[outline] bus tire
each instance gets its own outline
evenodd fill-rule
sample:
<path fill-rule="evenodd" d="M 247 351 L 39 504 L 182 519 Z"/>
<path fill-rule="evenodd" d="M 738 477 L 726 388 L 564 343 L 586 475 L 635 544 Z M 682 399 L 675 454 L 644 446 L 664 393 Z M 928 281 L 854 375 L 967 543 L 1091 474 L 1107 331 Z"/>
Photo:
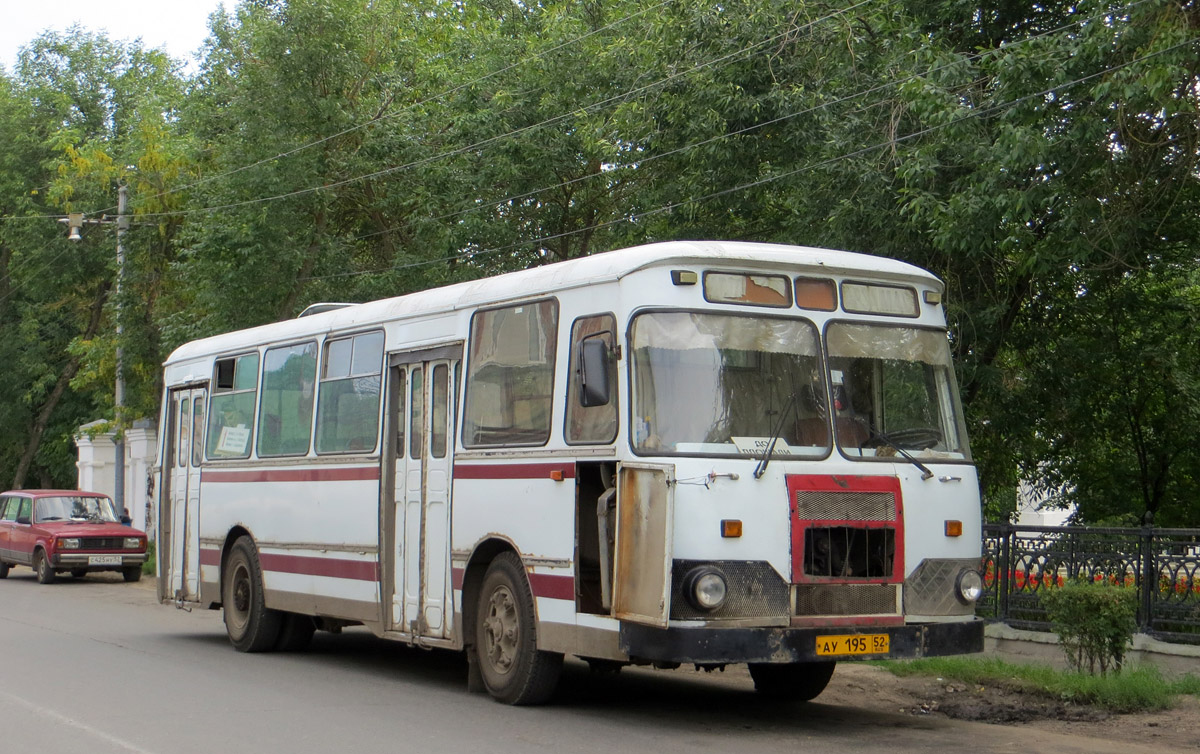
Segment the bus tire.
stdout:
<path fill-rule="evenodd" d="M 563 658 L 561 654 L 537 650 L 536 631 L 533 597 L 526 574 L 517 555 L 511 552 L 500 553 L 491 563 L 483 579 L 474 626 L 475 648 L 484 685 L 495 700 L 512 705 L 531 705 L 544 703 L 554 694 L 561 672 Z"/>
<path fill-rule="evenodd" d="M 55 582 L 56 578 L 56 574 L 49 562 L 44 550 L 39 548 L 35 551 L 33 559 L 33 567 L 36 573 L 37 581 L 41 584 L 51 584 Z"/>
<path fill-rule="evenodd" d="M 235 541 L 226 562 L 222 580 L 222 597 L 224 621 L 228 636 L 235 649 L 242 652 L 257 652 L 268 651 L 274 648 L 281 631 L 282 613 L 265 607 L 262 574 L 257 551 L 250 537 L 244 536 Z"/>
<path fill-rule="evenodd" d="M 299 652 L 304 650 L 310 645 L 316 629 L 315 621 L 311 616 L 293 613 L 284 613 L 280 632 L 274 648 L 278 651 L 289 652 Z"/>
<path fill-rule="evenodd" d="M 769 697 L 798 701 L 808 701 L 817 697 L 828 686 L 837 662 L 811 662 L 776 664 L 749 663 L 749 671 L 754 683 L 756 691 Z"/>

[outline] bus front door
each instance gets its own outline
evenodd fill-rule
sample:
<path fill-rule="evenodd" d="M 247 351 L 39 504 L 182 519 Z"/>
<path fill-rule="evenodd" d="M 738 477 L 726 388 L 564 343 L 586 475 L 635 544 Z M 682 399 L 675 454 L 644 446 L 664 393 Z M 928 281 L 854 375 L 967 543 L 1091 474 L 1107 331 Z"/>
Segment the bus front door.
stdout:
<path fill-rule="evenodd" d="M 385 521 L 385 539 L 390 545 L 387 583 L 391 586 L 390 628 L 416 637 L 449 638 L 453 629 L 449 572 L 450 528 L 450 487 L 453 441 L 453 387 L 456 361 L 446 358 L 432 358 L 427 354 L 414 354 L 408 358 L 425 358 L 404 363 L 404 354 L 392 356 L 389 416 L 394 438 L 391 444 L 392 473 L 390 511 Z"/>
<path fill-rule="evenodd" d="M 157 557 L 164 561 L 158 572 L 166 578 L 159 587 L 159 596 L 163 599 L 173 599 L 178 602 L 190 602 L 199 600 L 199 520 L 200 464 L 203 454 L 203 446 L 206 391 L 203 387 L 172 390 L 170 397 L 172 415 L 169 440 L 169 459 L 164 459 L 163 468 L 166 478 L 163 484 L 162 500 L 167 503 L 166 510 L 160 511 L 160 532 Z"/>

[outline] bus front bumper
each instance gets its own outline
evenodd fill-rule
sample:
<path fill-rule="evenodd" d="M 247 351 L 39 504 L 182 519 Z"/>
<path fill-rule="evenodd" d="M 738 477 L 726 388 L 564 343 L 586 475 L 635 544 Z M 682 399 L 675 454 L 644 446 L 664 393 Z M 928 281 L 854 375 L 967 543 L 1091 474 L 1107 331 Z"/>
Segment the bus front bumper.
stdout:
<path fill-rule="evenodd" d="M 907 625 L 806 628 L 765 627 L 761 628 L 655 627 L 623 622 L 620 631 L 620 647 L 631 659 L 644 661 L 710 664 L 729 663 L 784 663 L 873 659 L 903 659 L 975 653 L 984 651 L 984 621 L 976 619 L 967 622 L 912 624 Z M 883 634 L 888 636 L 888 651 L 884 653 L 827 654 L 818 652 L 818 640 L 834 637 L 858 636 L 864 638 L 867 650 L 871 647 L 870 639 Z M 827 641 L 823 645 L 827 653 L 831 644 Z"/>

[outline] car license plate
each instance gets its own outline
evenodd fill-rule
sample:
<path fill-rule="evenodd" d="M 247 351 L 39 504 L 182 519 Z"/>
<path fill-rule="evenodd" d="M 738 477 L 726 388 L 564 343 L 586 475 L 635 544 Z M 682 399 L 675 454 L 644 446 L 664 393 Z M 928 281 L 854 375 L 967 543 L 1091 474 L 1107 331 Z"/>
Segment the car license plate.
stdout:
<path fill-rule="evenodd" d="M 88 559 L 88 564 L 92 566 L 117 565 L 121 565 L 123 559 L 118 555 L 91 555 Z"/>
<path fill-rule="evenodd" d="M 832 635 L 816 637 L 816 654 L 820 656 L 846 656 L 876 654 L 888 654 L 890 647 L 889 634 L 858 634 L 854 635 Z"/>

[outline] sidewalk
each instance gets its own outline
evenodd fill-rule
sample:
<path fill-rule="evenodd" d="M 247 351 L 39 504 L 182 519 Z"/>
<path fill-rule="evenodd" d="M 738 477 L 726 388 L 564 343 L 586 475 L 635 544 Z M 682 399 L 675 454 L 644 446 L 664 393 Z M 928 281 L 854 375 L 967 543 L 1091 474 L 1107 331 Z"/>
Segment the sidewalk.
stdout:
<path fill-rule="evenodd" d="M 1053 633 L 1019 630 L 1002 623 L 989 623 L 985 628 L 985 654 L 990 654 L 1015 662 L 1046 664 L 1059 668 L 1067 668 L 1065 655 L 1059 646 L 1058 637 Z M 1187 674 L 1200 675 L 1200 646 L 1162 642 L 1144 634 L 1134 634 L 1132 645 L 1126 656 L 1126 663 L 1130 665 L 1149 664 L 1157 666 L 1165 675 L 1174 676 Z"/>

